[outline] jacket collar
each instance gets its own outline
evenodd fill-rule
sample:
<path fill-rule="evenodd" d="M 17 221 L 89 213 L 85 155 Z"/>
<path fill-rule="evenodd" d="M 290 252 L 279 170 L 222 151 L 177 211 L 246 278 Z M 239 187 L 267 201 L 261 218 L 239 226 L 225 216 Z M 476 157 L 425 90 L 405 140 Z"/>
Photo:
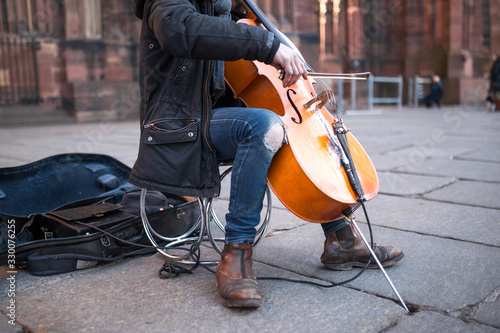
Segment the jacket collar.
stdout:
<path fill-rule="evenodd" d="M 146 0 L 132 0 L 132 4 L 134 12 L 136 17 L 142 20 L 143 19 L 144 11 L 144 7 Z"/>

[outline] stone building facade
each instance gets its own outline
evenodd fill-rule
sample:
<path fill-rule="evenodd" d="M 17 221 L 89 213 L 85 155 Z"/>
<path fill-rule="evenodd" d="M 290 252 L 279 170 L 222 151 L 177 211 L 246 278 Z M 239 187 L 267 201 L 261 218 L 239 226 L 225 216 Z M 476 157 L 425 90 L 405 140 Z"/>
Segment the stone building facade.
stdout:
<path fill-rule="evenodd" d="M 140 21 L 132 14 L 131 0 L 0 0 L 0 103 L 8 107 L 35 105 L 37 110 L 56 109 L 74 115 L 83 120 L 107 117 L 127 117 L 131 113 L 137 112 L 139 94 L 137 82 L 138 76 L 138 44 L 140 28 Z"/>
<path fill-rule="evenodd" d="M 391 76 L 402 75 L 407 80 L 417 75 L 426 76 L 432 73 L 440 75 L 446 89 L 445 103 L 455 104 L 476 102 L 484 100 L 488 83 L 484 75 L 489 69 L 492 54 L 500 54 L 500 2 L 496 0 L 258 0 L 254 1 L 297 46 L 305 58 L 317 72 L 346 72 L 369 71 L 376 75 Z M 137 112 L 139 98 L 137 75 L 140 22 L 132 13 L 130 0 L 0 0 L 0 107 L 16 107 L 22 105 L 34 105 L 33 110 L 52 109 L 74 115 L 82 120 L 106 117 L 126 117 Z"/>
<path fill-rule="evenodd" d="M 301 50 L 306 50 L 306 57 L 317 71 L 326 72 L 360 72 L 367 71 L 379 76 L 393 76 L 402 75 L 408 84 L 409 78 L 436 74 L 441 77 L 446 91 L 444 102 L 449 104 L 476 103 L 484 100 L 488 85 L 485 75 L 491 66 L 492 56 L 500 53 L 500 1 L 492 0 L 326 0 L 304 1 L 280 0 L 265 0 L 258 3 L 274 18 L 282 30 L 295 35 Z"/>

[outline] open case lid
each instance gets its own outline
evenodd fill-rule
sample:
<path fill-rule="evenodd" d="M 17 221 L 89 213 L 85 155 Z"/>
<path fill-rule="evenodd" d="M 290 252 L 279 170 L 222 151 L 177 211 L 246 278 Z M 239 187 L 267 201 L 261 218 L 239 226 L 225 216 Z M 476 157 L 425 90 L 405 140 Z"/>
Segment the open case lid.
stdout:
<path fill-rule="evenodd" d="M 137 188 L 127 181 L 131 170 L 128 166 L 109 156 L 97 154 L 61 154 L 48 157 L 25 165 L 5 168 L 0 168 L 0 212 L 18 216 L 25 216 L 35 213 L 45 213 L 71 202 L 99 196 L 114 196 L 113 203 L 119 203 L 124 193 Z"/>

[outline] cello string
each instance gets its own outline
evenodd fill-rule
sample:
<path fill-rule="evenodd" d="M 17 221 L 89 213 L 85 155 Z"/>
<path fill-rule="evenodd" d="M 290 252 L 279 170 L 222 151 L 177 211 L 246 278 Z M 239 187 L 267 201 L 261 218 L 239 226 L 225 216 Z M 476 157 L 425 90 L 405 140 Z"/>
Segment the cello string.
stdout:
<path fill-rule="evenodd" d="M 274 26 L 274 25 L 267 17 L 258 6 L 257 6 L 250 0 L 239 0 L 240 4 L 241 4 L 246 8 L 247 12 L 251 12 L 262 24 L 266 29 L 274 34 L 281 42 L 289 47 L 294 51 L 304 64 L 309 73 L 316 73 L 312 66 L 307 62 L 293 42 L 283 33 Z M 337 110 L 336 101 L 333 93 L 328 94 L 328 104 L 330 105 L 330 109 L 326 109 L 338 120 L 340 120 Z M 315 80 L 324 91 L 331 91 L 330 86 L 325 83 L 324 80 L 316 78 Z M 316 89 L 314 89 L 316 93 L 317 95 Z"/>

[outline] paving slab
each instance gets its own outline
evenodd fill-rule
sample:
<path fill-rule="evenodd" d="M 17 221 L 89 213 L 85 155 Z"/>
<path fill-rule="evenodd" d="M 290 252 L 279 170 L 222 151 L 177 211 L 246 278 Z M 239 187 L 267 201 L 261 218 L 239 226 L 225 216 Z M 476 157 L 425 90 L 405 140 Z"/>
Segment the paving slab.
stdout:
<path fill-rule="evenodd" d="M 468 316 L 467 314 L 467 318 L 493 326 L 500 329 L 500 287 L 498 287 L 482 302 L 472 309 L 472 310 Z"/>
<path fill-rule="evenodd" d="M 461 319 L 443 315 L 437 312 L 426 311 L 426 312 L 418 313 L 410 317 L 400 319 L 393 327 L 386 331 L 390 333 L 408 332 L 417 333 L 440 332 L 469 333 L 495 333 L 500 332 L 500 329 L 495 328 L 476 323 L 470 323 L 462 321 Z"/>
<path fill-rule="evenodd" d="M 11 159 L 14 165 L 14 166 L 27 164 L 44 158 L 52 155 L 56 155 L 60 153 L 61 149 L 51 148 L 47 148 L 43 146 L 27 146 L 18 144 L 0 143 L 0 148 L 2 152 L 2 157 L 6 160 Z M 6 167 L 8 165 L 2 165 L 2 167 Z M 22 154 L 18 153 L 22 150 Z"/>
<path fill-rule="evenodd" d="M 500 208 L 495 200 L 499 193 L 500 113 L 485 113 L 483 109 L 460 106 L 429 110 L 423 108 L 398 110 L 388 109 L 376 115 L 346 115 L 343 120 L 365 149 L 377 168 L 381 181 L 381 194 L 366 204 L 377 244 L 399 246 L 405 251 L 405 259 L 387 271 L 401 295 L 416 313 L 408 316 L 397 301 L 396 297 L 380 270 L 368 270 L 358 279 L 343 286 L 329 289 L 280 281 L 260 281 L 265 294 L 263 307 L 255 311 L 228 309 L 218 304 L 213 274 L 200 267 L 192 274 L 169 280 L 161 280 L 156 273 L 164 262 L 160 255 L 139 257 L 72 273 L 46 277 L 35 277 L 20 269 L 16 276 L 16 326 L 11 327 L 6 316 L 8 301 L 6 267 L 0 268 L 0 332 L 20 332 L 27 328 L 34 332 L 179 332 L 191 331 L 212 332 L 284 331 L 401 332 L 498 332 L 500 328 L 500 279 Z M 94 123 L 0 128 L 0 167 L 19 165 L 55 154 L 88 151 L 109 155 L 132 167 L 136 157 L 140 130 L 138 120 L 122 122 L 103 121 Z M 324 268 L 319 261 L 324 239 L 321 226 L 300 220 L 287 210 L 273 194 L 273 209 L 269 233 L 255 249 L 255 270 L 258 276 L 280 276 L 326 283 L 343 281 L 360 271 L 336 272 Z M 229 188 L 227 183 L 223 188 L 222 197 L 214 200 L 214 206 L 226 211 Z M 366 220 L 361 211 L 356 211 L 356 220 L 367 236 Z M 218 256 L 204 244 L 201 254 L 215 260 Z M 356 316 L 345 309 L 355 309 Z"/>
<path fill-rule="evenodd" d="M 371 224 L 401 230 L 410 231 L 415 233 L 429 235 L 498 247 L 500 246 L 500 209 L 487 209 L 480 207 L 474 207 L 457 204 L 439 202 L 415 198 L 407 198 L 384 195 L 380 195 L 365 204 Z M 361 210 L 355 212 L 358 221 L 366 222 L 366 218 Z"/>
<path fill-rule="evenodd" d="M 479 161 L 483 161 L 500 163 L 500 151 L 497 149 L 483 149 L 479 150 L 475 150 L 467 153 L 456 155 L 455 156 L 456 159 L 470 160 Z"/>
<path fill-rule="evenodd" d="M 112 143 L 126 145 L 137 148 L 138 144 L 140 130 L 138 124 L 134 126 L 134 122 L 121 122 L 117 123 L 99 123 L 73 124 L 62 126 L 22 127 L 4 128 L 0 129 L 0 137 L 3 143 L 14 143 L 18 145 L 31 146 L 41 145 L 49 149 L 62 149 L 74 152 L 78 152 L 78 149 L 89 149 L 88 146 L 97 147 L 104 143 Z M 49 142 L 53 146 L 48 146 Z"/>
<path fill-rule="evenodd" d="M 403 196 L 419 196 L 425 193 L 427 193 L 451 184 L 457 180 L 452 177 L 443 177 L 441 176 L 433 177 L 403 173 L 385 172 L 378 172 L 380 187 L 379 193 L 384 194 L 389 194 Z"/>
<path fill-rule="evenodd" d="M 399 167 L 405 166 L 409 163 L 406 159 L 399 157 L 401 156 L 396 156 L 384 154 L 370 154 L 367 150 L 367 153 L 378 173 L 390 171 Z"/>
<path fill-rule="evenodd" d="M 405 256 L 401 262 L 388 269 L 388 273 L 405 301 L 420 308 L 436 308 L 447 312 L 457 310 L 480 302 L 500 284 L 500 267 L 499 263 L 500 248 L 481 245 L 383 228 L 373 227 L 374 241 L 380 245 L 394 245 L 403 249 Z M 257 260 L 290 271 L 337 283 L 354 276 L 354 272 L 335 272 L 324 268 L 319 261 L 323 248 L 323 238 L 320 230 L 311 225 L 306 225 L 275 235 L 258 246 L 255 252 Z M 368 270 L 356 280 L 350 283 L 355 288 L 393 299 L 397 298 L 379 270 Z M 366 228 L 363 233 L 368 237 Z"/>
<path fill-rule="evenodd" d="M 355 132 L 353 129 L 352 133 L 360 143 L 365 150 L 369 156 L 374 155 L 380 154 L 382 155 L 392 151 L 397 151 L 405 148 L 412 145 L 414 138 L 413 136 L 399 132 L 391 133 L 382 133 L 375 131 L 371 130 L 363 131 L 363 129 L 357 129 Z"/>
<path fill-rule="evenodd" d="M 450 146 L 450 142 L 442 141 L 435 142 L 429 139 L 430 140 L 419 142 L 415 142 L 408 146 L 396 151 L 390 151 L 384 155 L 391 156 L 398 156 L 400 159 L 409 163 L 418 165 L 430 157 L 443 158 L 449 158 L 455 154 L 471 152 L 472 148 L 468 145 L 461 145 L 452 141 Z"/>
<path fill-rule="evenodd" d="M 419 174 L 454 177 L 465 180 L 470 180 L 491 181 L 496 182 L 500 181 L 500 164 L 472 161 L 466 161 L 462 160 L 438 158 L 430 158 L 425 160 L 425 163 L 420 164 L 418 170 L 413 166 L 408 167 L 406 166 L 399 167 L 394 170 L 404 172 L 418 172 Z"/>
<path fill-rule="evenodd" d="M 13 320 L 5 314 L 4 313 L 0 313 L 0 332 L 7 333 L 26 333 L 22 326 L 14 320 Z"/>
<path fill-rule="evenodd" d="M 370 155 L 373 161 L 381 163 L 386 159 L 393 162 L 399 169 L 409 172 L 419 173 L 420 169 L 428 169 L 429 158 L 438 158 L 448 160 L 455 160 L 485 162 L 496 162 L 495 155 L 498 147 L 498 143 L 484 142 L 477 142 L 473 143 L 462 140 L 450 140 L 435 142 L 429 140 L 426 142 L 421 142 L 408 145 L 397 150 L 389 151 L 378 156 Z"/>
<path fill-rule="evenodd" d="M 500 144 L 500 138 L 498 135 L 498 129 L 491 129 L 491 127 L 489 131 L 482 130 L 485 126 L 478 123 L 473 126 L 471 125 L 469 130 L 449 131 L 445 132 L 446 136 L 450 138 L 450 140 L 459 141 L 463 142 L 466 145 L 472 144 L 473 145 L 480 143 L 485 145 L 496 144 Z M 491 120 L 489 119 L 484 119 L 485 123 Z"/>
<path fill-rule="evenodd" d="M 218 303 L 213 274 L 199 267 L 193 274 L 165 280 L 160 279 L 156 273 L 163 261 L 158 255 L 128 260 L 80 272 L 44 278 L 38 281 L 33 277 L 19 272 L 18 279 L 23 281 L 18 288 L 15 301 L 20 304 L 15 317 L 21 324 L 34 332 L 166 332 L 187 332 L 198 331 L 202 332 L 297 331 L 308 331 L 312 328 L 321 331 L 332 331 L 341 330 L 345 332 L 380 331 L 390 326 L 392 322 L 405 315 L 404 310 L 393 306 L 391 301 L 362 292 L 342 287 L 326 292 L 320 288 L 278 281 L 260 281 L 264 296 L 263 306 L 253 311 L 226 308 Z M 307 279 L 267 265 L 255 263 L 255 272 L 259 275 Z M 362 307 L 356 308 L 357 316 L 353 316 L 345 309 L 361 303 Z M 2 295 L 1 306 L 5 308 L 7 299 Z M 364 317 L 363 321 L 357 320 L 358 316 Z"/>
<path fill-rule="evenodd" d="M 500 183 L 495 183 L 472 181 L 459 181 L 445 187 L 423 195 L 424 198 L 444 201 L 475 206 L 494 208 L 500 209 L 500 202 L 498 195 L 500 192 Z"/>

